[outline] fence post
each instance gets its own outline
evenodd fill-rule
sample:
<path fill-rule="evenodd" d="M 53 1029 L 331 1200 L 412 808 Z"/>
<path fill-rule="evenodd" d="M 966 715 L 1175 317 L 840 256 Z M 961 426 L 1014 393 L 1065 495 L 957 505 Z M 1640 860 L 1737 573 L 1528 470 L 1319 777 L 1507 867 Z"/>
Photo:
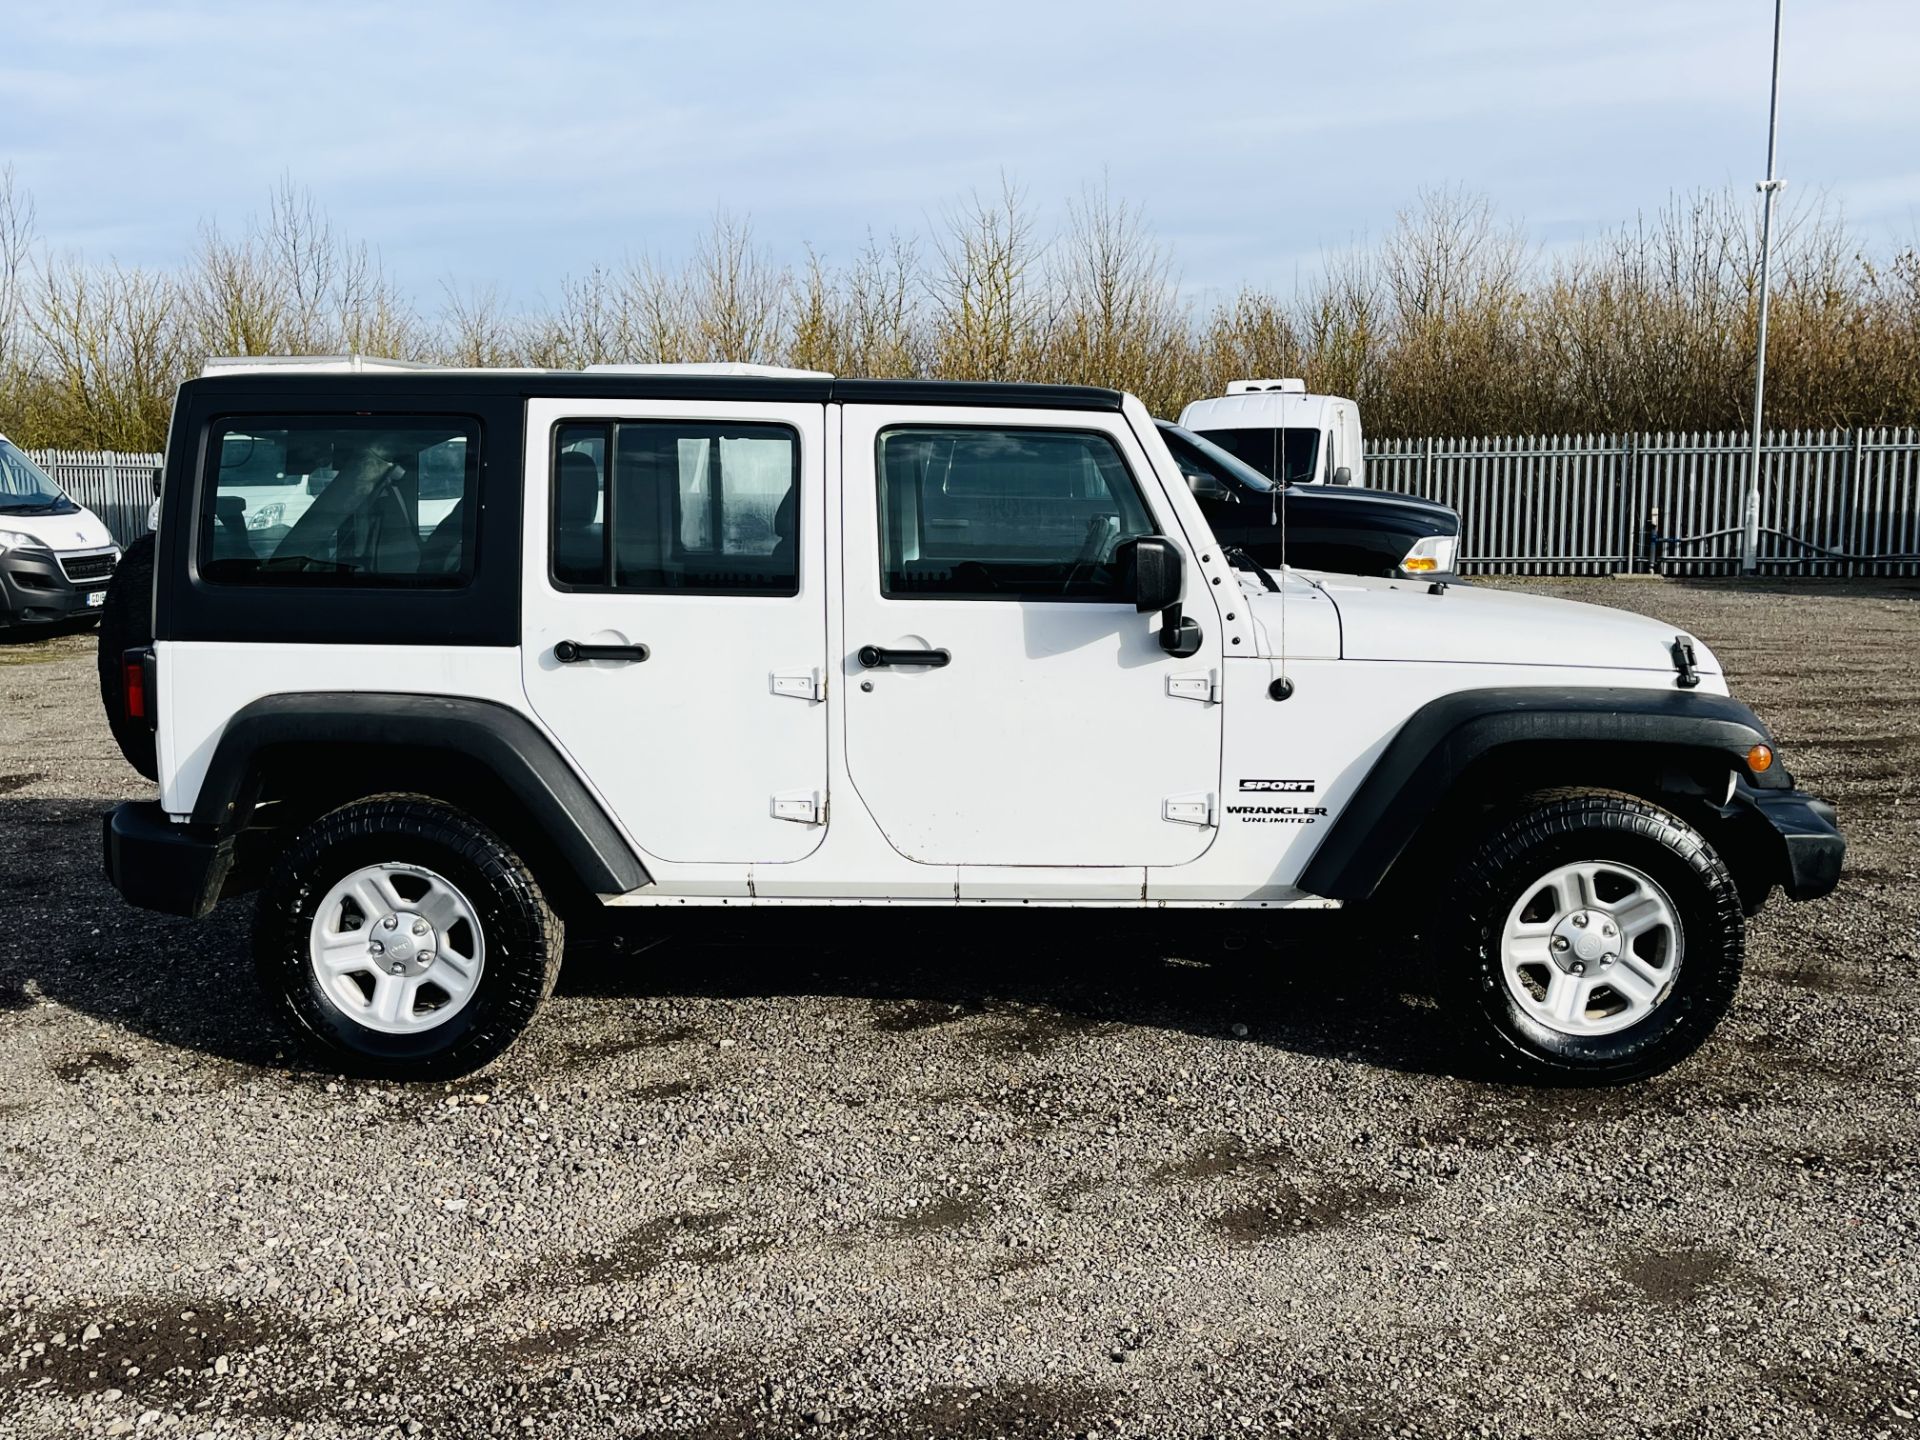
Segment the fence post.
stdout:
<path fill-rule="evenodd" d="M 1635 437 L 1631 432 L 1622 436 L 1619 469 L 1616 490 L 1616 538 L 1618 553 L 1611 561 L 1614 574 L 1623 571 L 1631 573 L 1633 569 L 1633 470 L 1636 454 Z"/>
<path fill-rule="evenodd" d="M 1841 550 L 1847 557 L 1842 564 L 1842 573 L 1850 577 L 1863 573 L 1859 562 L 1851 557 L 1862 552 L 1856 548 L 1854 520 L 1864 464 L 1864 428 L 1856 426 L 1851 431 L 1850 463 L 1848 469 L 1845 503 L 1837 506 L 1837 542 L 1834 548 Z M 1866 569 L 1869 573 L 1872 567 L 1867 565 Z"/>

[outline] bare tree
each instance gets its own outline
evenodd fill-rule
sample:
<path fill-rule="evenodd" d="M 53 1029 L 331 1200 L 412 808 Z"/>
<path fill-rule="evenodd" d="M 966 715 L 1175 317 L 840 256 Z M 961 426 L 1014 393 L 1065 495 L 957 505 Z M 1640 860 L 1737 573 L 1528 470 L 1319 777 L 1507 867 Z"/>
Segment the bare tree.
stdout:
<path fill-rule="evenodd" d="M 1043 371 L 1053 381 L 1118 387 L 1137 393 L 1154 409 L 1170 409 L 1190 380 L 1192 353 L 1190 309 L 1180 298 L 1170 254 L 1151 234 L 1139 209 L 1113 197 L 1105 183 L 1085 191 L 1069 208 L 1067 228 L 1053 249 L 1055 306 Z"/>
<path fill-rule="evenodd" d="M 290 297 L 258 240 L 251 233 L 230 241 L 213 222 L 203 226 L 182 287 L 187 324 L 202 356 L 243 356 L 288 353 L 293 326 Z"/>
<path fill-rule="evenodd" d="M 71 256 L 47 258 L 41 266 L 29 322 L 44 370 L 43 431 L 37 442 L 136 452 L 157 448 L 166 426 L 174 391 L 186 361 L 179 324 L 179 289 L 172 277 L 112 263 L 96 267 Z"/>
<path fill-rule="evenodd" d="M 691 318 L 690 329 L 697 358 L 716 361 L 768 363 L 778 358 L 791 278 L 754 245 L 750 219 L 734 217 L 724 210 L 717 212 L 708 231 L 696 249 L 683 290 Z"/>
<path fill-rule="evenodd" d="M 10 164 L 0 168 L 0 385 L 6 385 L 22 362 L 19 337 L 35 229 L 35 209 L 31 196 L 17 187 L 14 167 Z"/>
<path fill-rule="evenodd" d="M 520 329 L 506 313 L 497 287 L 487 285 L 459 288 L 447 283 L 436 355 L 450 365 L 477 368 L 504 366 L 520 363 L 525 348 Z"/>
<path fill-rule="evenodd" d="M 937 246 L 937 268 L 927 284 L 934 312 L 932 369 L 943 378 L 1002 380 L 1024 378 L 1044 349 L 1051 299 L 1041 282 L 1046 247 L 1037 239 L 1020 190 L 1004 180 L 998 198 L 987 200 L 974 193 L 964 205 L 947 215 Z"/>
<path fill-rule="evenodd" d="M 611 359 L 642 363 L 688 363 L 700 358 L 700 338 L 686 271 L 672 269 L 653 256 L 628 261 L 610 315 L 614 327 Z"/>
<path fill-rule="evenodd" d="M 836 271 L 811 250 L 801 279 L 789 287 L 791 315 L 786 351 L 787 364 L 851 376 L 905 377 L 921 374 L 928 368 L 931 343 L 925 331 L 917 297 L 926 289 L 913 241 L 893 234 L 883 246 L 870 232 L 862 249 L 844 272 Z"/>
<path fill-rule="evenodd" d="M 1687 196 L 1569 253 L 1545 259 L 1481 197 L 1454 189 L 1423 194 L 1381 243 L 1338 252 L 1290 294 L 1248 285 L 1196 311 L 1181 294 L 1173 258 L 1135 206 L 1096 185 L 1069 202 L 1059 236 L 1048 241 L 1015 185 L 961 202 L 925 237 L 873 238 L 840 265 L 813 254 L 792 274 L 757 245 L 749 222 L 719 211 L 682 263 L 647 258 L 593 267 L 561 281 L 553 302 L 512 313 L 491 284 L 446 288 L 437 314 L 423 319 L 368 244 L 341 232 L 309 193 L 283 177 L 260 217 L 231 232 L 205 224 L 185 265 L 163 273 L 40 253 L 30 198 L 0 169 L 0 425 L 28 443 L 158 445 L 173 387 L 209 354 L 366 352 L 474 365 L 773 359 L 841 374 L 1049 379 L 1128 387 L 1164 415 L 1240 376 L 1302 374 L 1314 388 L 1359 398 L 1372 434 L 1738 428 L 1751 392 L 1758 262 L 1757 207 L 1730 191 Z M 1875 257 L 1817 197 L 1784 210 L 1778 226 L 1769 417 L 1786 427 L 1920 422 L 1920 250 L 1910 243 Z"/>

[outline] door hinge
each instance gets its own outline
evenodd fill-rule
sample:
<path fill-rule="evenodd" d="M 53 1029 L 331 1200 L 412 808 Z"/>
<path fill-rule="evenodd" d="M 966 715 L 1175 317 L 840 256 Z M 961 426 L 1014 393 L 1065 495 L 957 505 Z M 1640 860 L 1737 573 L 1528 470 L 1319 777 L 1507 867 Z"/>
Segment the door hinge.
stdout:
<path fill-rule="evenodd" d="M 773 672 L 771 679 L 772 694 L 814 701 L 825 699 L 825 683 L 819 669 L 803 671 Z"/>
<path fill-rule="evenodd" d="M 775 819 L 810 825 L 822 825 L 826 823 L 827 803 L 814 791 L 778 792 L 771 797 L 771 814 Z"/>
<path fill-rule="evenodd" d="M 1211 793 L 1170 796 L 1163 801 L 1163 818 L 1170 822 L 1210 828 L 1214 823 L 1214 797 Z"/>
<path fill-rule="evenodd" d="M 1217 682 L 1210 672 L 1194 674 L 1174 674 L 1166 676 L 1166 692 L 1170 697 L 1193 700 L 1208 704 L 1219 703 L 1219 690 Z"/>

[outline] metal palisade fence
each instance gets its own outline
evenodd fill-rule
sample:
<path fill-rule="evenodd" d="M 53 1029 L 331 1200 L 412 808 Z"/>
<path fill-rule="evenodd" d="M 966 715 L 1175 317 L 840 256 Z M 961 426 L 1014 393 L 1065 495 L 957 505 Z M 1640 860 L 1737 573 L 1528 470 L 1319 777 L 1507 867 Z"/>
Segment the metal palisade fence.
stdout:
<path fill-rule="evenodd" d="M 159 454 L 135 454 L 98 451 L 38 450 L 28 452 L 31 459 L 50 474 L 71 498 L 96 514 L 123 548 L 146 530 L 153 495 L 153 474 L 164 458 Z"/>
<path fill-rule="evenodd" d="M 1368 487 L 1411 492 L 1452 505 L 1464 517 L 1463 572 L 1483 574 L 1595 575 L 1647 569 L 1680 576 L 1738 573 L 1750 453 L 1744 432 L 1586 436 L 1528 436 L 1374 441 L 1367 455 Z M 1767 574 L 1819 576 L 1920 575 L 1920 429 L 1767 432 L 1762 449 L 1759 569 Z M 159 455 L 41 450 L 31 454 L 78 502 L 95 511 L 123 545 L 144 531 Z"/>
<path fill-rule="evenodd" d="M 1367 454 L 1367 486 L 1415 493 L 1453 506 L 1463 517 L 1463 572 L 1486 574 L 1595 575 L 1639 570 L 1679 575 L 1738 574 L 1751 451 L 1747 432 L 1388 440 L 1373 443 Z M 1813 576 L 1920 575 L 1920 431 L 1909 429 L 1765 432 L 1762 449 L 1758 567 L 1763 574 Z"/>

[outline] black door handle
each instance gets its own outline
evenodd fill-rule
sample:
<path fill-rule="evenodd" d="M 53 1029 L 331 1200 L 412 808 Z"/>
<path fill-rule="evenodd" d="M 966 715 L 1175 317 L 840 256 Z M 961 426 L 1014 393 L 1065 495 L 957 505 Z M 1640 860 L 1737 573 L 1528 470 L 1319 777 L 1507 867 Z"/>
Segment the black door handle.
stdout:
<path fill-rule="evenodd" d="M 624 645 L 583 643 L 570 640 L 561 640 L 554 645 L 553 651 L 556 661 L 565 664 L 602 660 L 634 663 L 646 661 L 650 655 L 649 647 L 643 644 Z"/>
<path fill-rule="evenodd" d="M 951 663 L 951 653 L 945 649 L 891 649 L 870 645 L 858 649 L 857 658 L 863 668 L 875 668 L 897 666 L 922 666 L 941 669 Z"/>

